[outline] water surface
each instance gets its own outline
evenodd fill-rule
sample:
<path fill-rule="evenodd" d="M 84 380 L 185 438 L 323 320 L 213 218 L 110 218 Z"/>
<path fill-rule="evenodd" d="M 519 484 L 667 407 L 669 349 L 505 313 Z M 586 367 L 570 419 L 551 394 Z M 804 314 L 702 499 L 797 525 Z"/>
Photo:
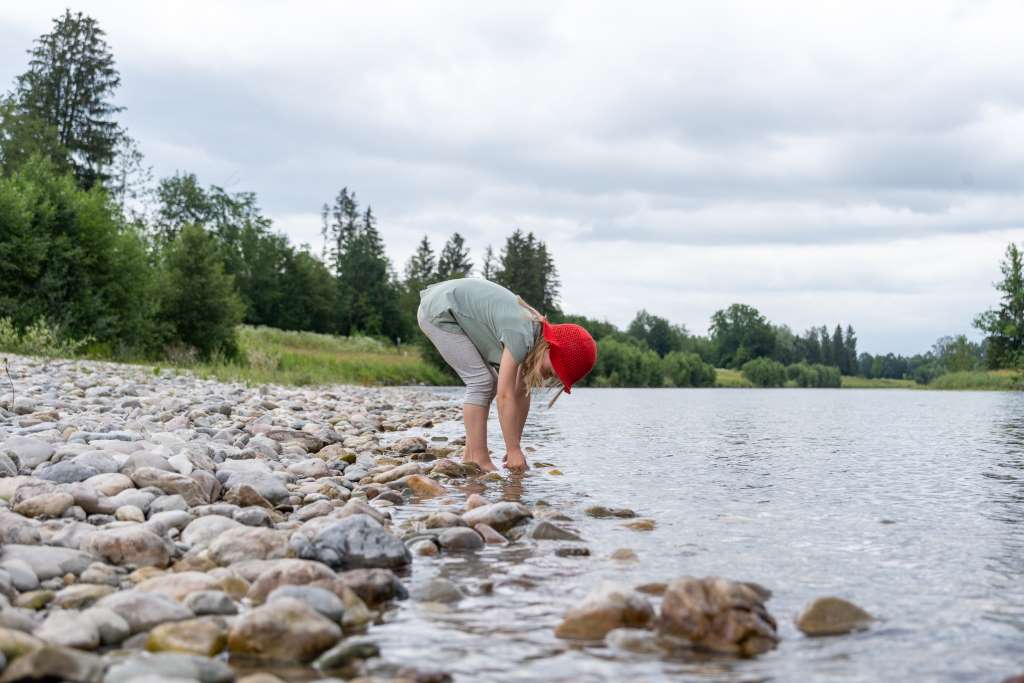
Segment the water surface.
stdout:
<path fill-rule="evenodd" d="M 1018 394 L 855 390 L 579 390 L 549 410 L 535 403 L 523 441 L 536 449 L 531 459 L 557 464 L 562 477 L 537 469 L 520 481 L 467 489 L 533 504 L 543 500 L 567 514 L 593 554 L 586 558 L 558 558 L 551 542 L 488 549 L 476 556 L 416 561 L 414 583 L 441 574 L 461 584 L 471 596 L 449 611 L 408 600 L 371 634 L 389 661 L 445 669 L 464 681 L 950 681 L 997 681 L 1024 670 L 1024 400 Z M 685 575 L 716 575 L 759 582 L 775 592 L 768 606 L 777 619 L 782 640 L 776 651 L 752 660 L 725 658 L 662 658 L 558 641 L 551 633 L 564 611 L 605 578 L 631 586 Z M 791 617 L 812 597 L 831 594 L 849 598 L 882 619 L 869 632 L 811 640 L 795 629 Z M 591 504 L 629 507 L 658 523 L 654 532 L 623 529 L 621 520 L 590 520 L 581 510 Z M 618 563 L 608 556 L 619 547 L 634 549 L 640 562 Z M 440 425 L 432 434 L 460 434 L 460 425 Z M 492 448 L 504 452 L 492 413 Z M 411 506 L 399 516 L 427 509 Z"/>

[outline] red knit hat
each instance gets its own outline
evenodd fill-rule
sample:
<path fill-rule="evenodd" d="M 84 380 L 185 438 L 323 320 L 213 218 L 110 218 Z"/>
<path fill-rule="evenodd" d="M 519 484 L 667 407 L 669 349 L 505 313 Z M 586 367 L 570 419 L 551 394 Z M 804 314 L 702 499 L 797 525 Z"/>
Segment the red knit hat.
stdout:
<path fill-rule="evenodd" d="M 592 336 L 582 327 L 573 323 L 551 324 L 543 319 L 542 324 L 544 338 L 549 344 L 551 365 L 564 386 L 564 391 L 570 394 L 572 385 L 585 377 L 595 365 L 597 356 L 597 348 Z"/>

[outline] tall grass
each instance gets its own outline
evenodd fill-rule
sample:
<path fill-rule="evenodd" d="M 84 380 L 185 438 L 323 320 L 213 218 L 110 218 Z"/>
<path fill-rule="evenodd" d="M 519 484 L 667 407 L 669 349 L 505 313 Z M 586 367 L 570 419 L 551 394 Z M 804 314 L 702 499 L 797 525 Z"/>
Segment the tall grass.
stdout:
<path fill-rule="evenodd" d="M 415 347 L 397 347 L 381 340 L 365 337 L 344 337 L 306 332 L 285 331 L 273 328 L 243 326 L 238 329 L 242 361 L 230 361 L 222 359 L 178 365 L 204 377 L 210 377 L 225 381 L 240 381 L 251 384 L 270 383 L 301 386 L 337 384 L 390 385 L 413 384 L 444 385 L 451 382 L 440 370 L 426 362 Z"/>
<path fill-rule="evenodd" d="M 945 390 L 1024 390 L 1024 376 L 1017 370 L 996 370 L 994 371 L 969 371 L 949 373 L 939 376 L 929 384 L 929 388 Z"/>
<path fill-rule="evenodd" d="M 749 388 L 754 386 L 747 378 L 745 378 L 739 370 L 728 369 L 724 368 L 715 368 L 716 378 L 715 386 L 721 388 Z"/>
<path fill-rule="evenodd" d="M 910 379 L 870 378 L 855 376 L 842 376 L 842 382 L 841 386 L 844 388 L 859 388 L 882 389 L 892 388 L 907 389 L 923 389 L 928 387 L 924 385 L 917 384 L 914 380 Z"/>

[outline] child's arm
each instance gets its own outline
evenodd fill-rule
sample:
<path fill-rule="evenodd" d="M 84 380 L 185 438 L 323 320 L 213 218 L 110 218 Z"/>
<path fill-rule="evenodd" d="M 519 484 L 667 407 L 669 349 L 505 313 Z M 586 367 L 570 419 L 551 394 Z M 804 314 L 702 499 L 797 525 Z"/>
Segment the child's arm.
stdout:
<path fill-rule="evenodd" d="M 497 391 L 497 401 L 498 417 L 507 451 L 506 466 L 511 470 L 522 471 L 528 467 L 520 445 L 521 436 L 530 404 L 529 396 L 525 394 L 519 381 L 519 364 L 515 360 L 510 351 L 506 348 L 503 352 L 498 374 Z"/>

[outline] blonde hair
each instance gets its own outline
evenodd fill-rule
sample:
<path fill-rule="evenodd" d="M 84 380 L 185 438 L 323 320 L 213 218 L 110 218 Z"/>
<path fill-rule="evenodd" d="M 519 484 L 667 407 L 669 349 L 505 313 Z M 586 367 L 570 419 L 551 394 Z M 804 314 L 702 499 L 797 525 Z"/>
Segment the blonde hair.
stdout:
<path fill-rule="evenodd" d="M 544 362 L 550 347 L 543 335 L 543 327 L 539 326 L 536 338 L 532 347 L 526 356 L 520 367 L 521 376 L 525 392 L 528 396 L 533 389 L 552 387 L 560 385 L 557 376 L 545 377 L 543 373 Z M 517 297 L 518 303 L 528 311 L 535 322 L 546 322 L 546 317 L 525 302 L 521 297 Z M 560 387 L 548 404 L 549 409 L 564 391 L 564 387 Z"/>

